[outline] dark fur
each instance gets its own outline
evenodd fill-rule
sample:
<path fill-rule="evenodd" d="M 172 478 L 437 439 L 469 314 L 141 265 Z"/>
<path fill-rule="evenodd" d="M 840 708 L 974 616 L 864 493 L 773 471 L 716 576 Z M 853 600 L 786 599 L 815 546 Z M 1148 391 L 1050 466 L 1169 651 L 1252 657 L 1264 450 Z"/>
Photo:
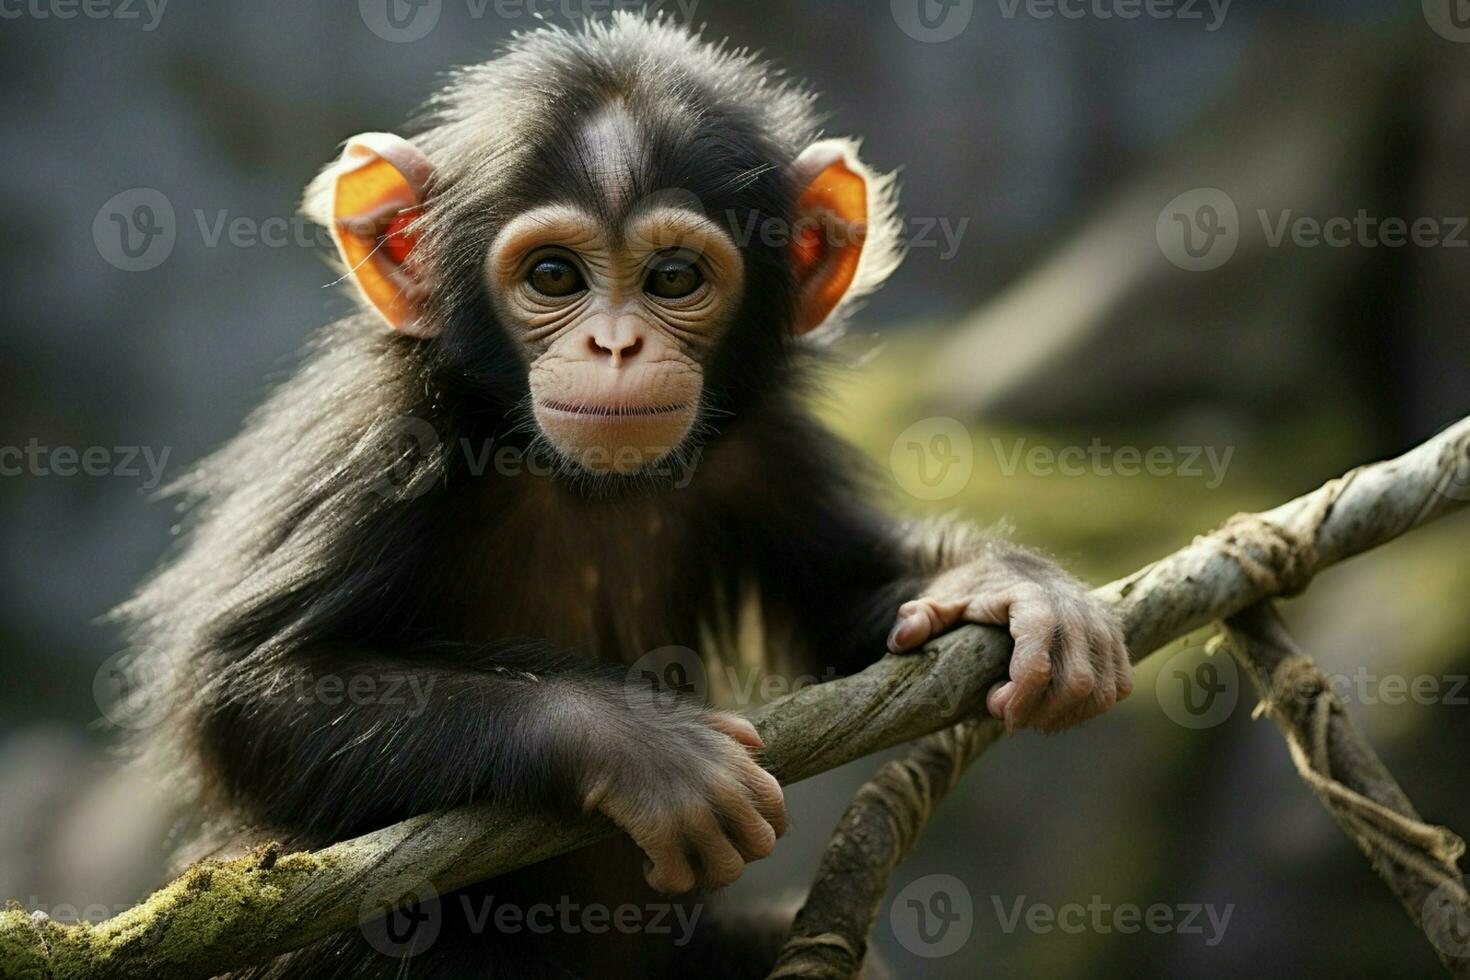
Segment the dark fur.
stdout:
<path fill-rule="evenodd" d="M 701 626 L 734 624 L 749 593 L 756 595 L 781 668 L 849 673 L 880 654 L 897 604 L 972 546 L 941 537 L 939 549 L 916 547 L 863 503 L 848 459 L 797 403 L 803 357 L 788 334 L 796 290 L 783 250 L 752 241 L 744 250 L 748 285 L 735 330 L 710 360 L 692 483 L 680 489 L 659 478 L 471 474 L 462 442 L 535 449 L 525 416 L 526 366 L 499 326 L 483 285 L 482 257 L 498 227 L 528 205 L 566 199 L 607 210 L 577 143 L 589 115 L 619 99 L 641 128 L 647 150 L 633 175 L 633 198 L 666 187 L 694 193 L 717 220 L 756 213 L 790 222 L 794 193 L 786 167 L 817 131 L 808 96 L 746 56 L 721 53 L 672 28 L 621 18 L 581 35 L 544 32 L 519 40 L 504 58 L 461 73 L 435 101 L 418 142 L 438 168 L 421 246 L 440 284 L 431 304 L 443 332 L 431 342 L 390 335 L 368 314 L 327 327 L 298 374 L 273 394 L 237 437 L 186 481 L 194 515 L 184 547 L 126 609 L 149 670 L 176 707 L 153 747 L 172 771 L 193 773 L 223 839 L 240 832 L 316 847 L 429 810 L 477 801 L 570 812 L 597 744 L 637 744 L 672 767 L 699 749 L 688 737 L 698 705 L 671 714 L 629 700 L 625 664 L 664 644 L 701 647 Z M 441 939 L 409 963 L 377 957 L 354 932 L 252 974 L 257 976 L 462 976 L 683 975 L 675 949 L 648 937 L 568 938 L 472 934 L 448 895 Z M 630 843 L 571 856 L 461 893 L 527 903 L 570 895 L 582 902 L 650 901 Z M 293 683 L 326 674 L 388 682 L 412 674 L 433 693 L 421 714 L 395 704 L 326 704 L 291 696 Z M 730 975 L 761 975 L 770 940 L 740 939 Z M 438 446 L 390 439 L 404 415 L 432 425 Z M 715 928 L 702 931 L 696 970 L 709 974 Z"/>

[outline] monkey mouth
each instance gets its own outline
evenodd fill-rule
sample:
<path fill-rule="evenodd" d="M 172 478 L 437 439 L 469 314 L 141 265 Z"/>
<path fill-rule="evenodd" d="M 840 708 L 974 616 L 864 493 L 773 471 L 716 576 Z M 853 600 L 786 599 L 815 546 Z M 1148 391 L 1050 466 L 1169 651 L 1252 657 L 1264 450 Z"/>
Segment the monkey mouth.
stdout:
<path fill-rule="evenodd" d="M 561 413 L 596 418 L 642 418 L 676 414 L 687 410 L 689 406 L 685 404 L 675 404 L 648 406 L 602 405 L 579 403 L 569 403 L 546 400 L 540 403 L 542 408 Z"/>

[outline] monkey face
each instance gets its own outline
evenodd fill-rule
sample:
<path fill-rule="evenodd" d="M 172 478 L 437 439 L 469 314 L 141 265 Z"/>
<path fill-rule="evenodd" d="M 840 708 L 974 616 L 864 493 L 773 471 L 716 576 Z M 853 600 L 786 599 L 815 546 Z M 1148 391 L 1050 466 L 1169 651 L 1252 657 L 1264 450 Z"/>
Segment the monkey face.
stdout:
<path fill-rule="evenodd" d="M 776 140 L 742 98 L 727 105 L 697 85 L 672 103 L 665 88 L 612 93 L 600 73 L 572 93 L 543 81 L 565 69 L 549 66 L 502 90 L 541 92 L 547 101 L 540 113 L 501 104 L 499 94 L 465 118 L 453 141 L 434 134 L 422 148 L 389 133 L 360 134 L 308 189 L 306 210 L 331 227 L 348 277 L 391 328 L 426 345 L 433 368 L 448 385 L 471 384 L 499 412 L 521 403 L 535 441 L 561 458 L 564 476 L 653 474 L 666 457 L 686 457 L 696 440 L 715 439 L 777 391 L 797 339 L 843 319 L 853 302 L 881 285 L 902 252 L 891 177 L 877 176 L 862 163 L 851 140 L 820 139 L 799 150 L 800 132 Z M 783 89 L 769 92 L 802 117 L 807 111 L 805 96 Z"/>
<path fill-rule="evenodd" d="M 704 389 L 705 364 L 740 304 L 744 275 L 743 258 L 729 234 L 700 213 L 661 206 L 633 212 L 616 228 L 572 205 L 550 205 L 519 215 L 495 236 L 486 259 L 487 284 L 501 320 L 528 361 L 531 408 L 540 433 L 565 460 L 593 473 L 633 474 L 679 449 L 695 426 Z"/>

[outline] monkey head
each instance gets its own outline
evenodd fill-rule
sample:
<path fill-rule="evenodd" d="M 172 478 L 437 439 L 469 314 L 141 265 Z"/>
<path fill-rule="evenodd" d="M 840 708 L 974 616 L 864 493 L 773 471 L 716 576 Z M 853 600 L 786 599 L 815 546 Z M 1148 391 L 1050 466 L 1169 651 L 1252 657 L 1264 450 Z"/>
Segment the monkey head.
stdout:
<path fill-rule="evenodd" d="M 839 320 L 839 311 L 878 286 L 897 263 L 899 251 L 891 182 L 862 164 L 852 140 L 816 139 L 808 94 L 756 78 L 757 64 L 733 53 L 711 53 L 671 26 L 622 21 L 619 34 L 663 48 L 668 60 L 646 78 L 610 77 L 581 37 L 566 33 L 549 61 L 547 44 L 517 48 L 446 91 L 439 125 L 414 142 L 382 133 L 355 137 L 309 192 L 308 205 L 331 229 L 353 284 L 389 326 L 409 336 L 467 353 L 508 345 L 520 367 L 518 402 L 537 437 L 577 473 L 636 474 L 718 429 L 798 338 Z M 749 77 L 726 92 L 717 79 Z"/>
<path fill-rule="evenodd" d="M 658 208 L 632 213 L 623 227 L 612 228 L 576 207 L 551 205 L 517 216 L 494 238 L 487 259 L 487 279 L 498 313 L 528 357 L 531 406 L 540 431 L 562 456 L 594 471 L 633 472 L 679 448 L 693 428 L 703 394 L 705 363 L 730 326 L 743 294 L 745 265 L 732 237 L 706 217 L 684 209 Z"/>

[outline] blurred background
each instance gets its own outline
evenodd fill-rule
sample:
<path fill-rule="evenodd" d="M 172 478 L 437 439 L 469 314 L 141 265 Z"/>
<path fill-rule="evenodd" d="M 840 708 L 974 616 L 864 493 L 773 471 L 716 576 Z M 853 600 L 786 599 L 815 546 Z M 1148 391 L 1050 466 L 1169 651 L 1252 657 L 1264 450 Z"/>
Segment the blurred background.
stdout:
<path fill-rule="evenodd" d="M 666 14 L 761 51 L 823 92 L 832 132 L 862 134 L 869 163 L 901 171 L 910 253 L 905 266 L 861 314 L 822 410 L 874 459 L 896 508 L 1000 520 L 1097 583 L 1125 574 L 1242 511 L 1271 507 L 1357 464 L 1405 450 L 1470 411 L 1470 5 L 1463 0 L 944 0 L 664 0 Z M 103 715 L 120 638 L 102 619 L 165 552 L 177 514 L 158 488 L 232 433 L 269 381 L 288 370 L 311 330 L 346 310 L 318 235 L 294 215 L 301 189 L 351 133 L 399 128 L 452 66 L 487 58 L 510 33 L 611 8 L 611 0 L 349 0 L 327 4 L 20 0 L 0 4 L 0 261 L 0 577 L 0 895 L 62 919 L 111 915 L 159 884 L 178 816 L 166 793 L 117 765 L 118 729 Z M 892 885 L 969 900 L 957 949 L 925 948 L 885 904 L 875 944 L 900 977 L 1439 976 L 1432 949 L 1292 771 L 1284 746 L 1226 661 L 1203 673 L 1203 635 L 1173 645 L 1142 666 L 1136 695 L 1108 718 L 1055 740 L 1024 735 L 988 754 L 947 802 Z M 1332 571 L 1284 610 L 1298 638 L 1336 678 L 1357 722 L 1427 818 L 1469 833 L 1470 522 L 1461 515 Z M 789 791 L 796 827 L 781 859 L 754 866 L 734 891 L 757 900 L 801 889 L 850 793 L 879 763 L 872 758 Z M 1074 928 L 1029 926 L 1026 911 L 1075 905 L 1113 909 Z M 1114 910 L 1167 906 L 1172 927 L 1122 932 Z M 1184 678 L 1215 679 L 1204 709 L 1184 689 Z"/>

